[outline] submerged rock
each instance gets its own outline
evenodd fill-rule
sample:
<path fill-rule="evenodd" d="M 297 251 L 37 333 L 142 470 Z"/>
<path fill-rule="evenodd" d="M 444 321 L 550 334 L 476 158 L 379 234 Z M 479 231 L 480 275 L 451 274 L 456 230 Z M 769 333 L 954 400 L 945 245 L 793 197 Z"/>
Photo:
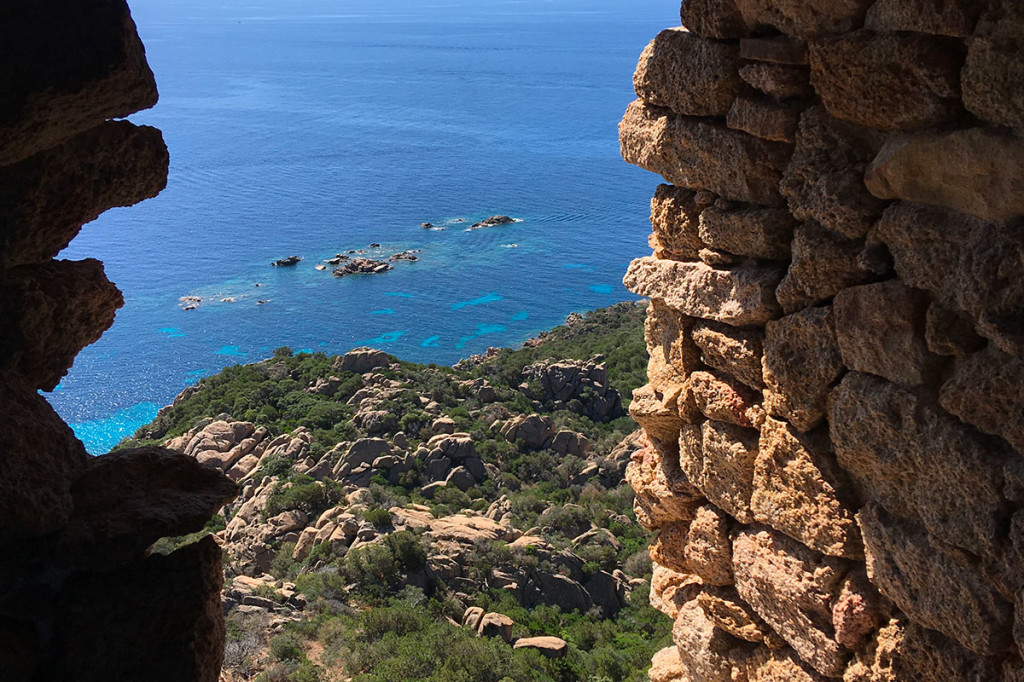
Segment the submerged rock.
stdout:
<path fill-rule="evenodd" d="M 473 224 L 470 229 L 476 229 L 509 224 L 516 222 L 516 219 L 506 215 L 497 215 L 486 218 L 482 221 Z"/>
<path fill-rule="evenodd" d="M 270 264 L 273 266 L 284 267 L 297 265 L 302 259 L 300 256 L 292 255 L 285 258 L 276 260 Z"/>

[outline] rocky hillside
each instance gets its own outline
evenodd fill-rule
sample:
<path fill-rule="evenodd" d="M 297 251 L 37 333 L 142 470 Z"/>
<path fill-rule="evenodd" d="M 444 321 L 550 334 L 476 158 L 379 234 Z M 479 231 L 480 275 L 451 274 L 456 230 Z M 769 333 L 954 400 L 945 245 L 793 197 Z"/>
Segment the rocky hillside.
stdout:
<path fill-rule="evenodd" d="M 243 491 L 201 535 L 213 534 L 226 552 L 224 605 L 229 631 L 223 680 L 239 680 L 641 680 L 651 654 L 669 641 L 668 627 L 648 604 L 650 563 L 645 547 L 650 538 L 634 516 L 632 491 L 624 481 L 627 464 L 642 445 L 624 405 L 646 370 L 641 305 L 626 303 L 579 317 L 515 350 L 491 349 L 452 368 L 404 363 L 379 350 L 358 349 L 338 358 L 279 349 L 271 359 L 254 365 L 231 367 L 187 390 L 123 447 L 160 443 L 227 474 Z M 167 553 L 196 536 L 161 540 L 153 550 Z"/>

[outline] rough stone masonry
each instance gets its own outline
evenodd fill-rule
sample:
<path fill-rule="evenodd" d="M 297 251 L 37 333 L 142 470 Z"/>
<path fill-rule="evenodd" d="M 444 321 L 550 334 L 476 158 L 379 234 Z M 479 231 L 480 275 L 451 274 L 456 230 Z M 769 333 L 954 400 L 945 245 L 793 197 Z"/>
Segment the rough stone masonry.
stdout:
<path fill-rule="evenodd" d="M 783 682 L 842 679 L 846 682 L 1024 681 L 1024 45 L 1024 1 L 1007 0 L 683 0 L 680 27 L 663 30 L 642 53 L 634 80 L 637 96 L 619 127 L 623 158 L 665 178 L 651 204 L 653 255 L 634 262 L 623 280 L 632 291 L 650 299 L 646 332 L 650 351 L 649 384 L 635 394 L 631 410 L 648 441 L 628 469 L 640 520 L 659 533 L 650 551 L 655 564 L 651 602 L 674 620 L 674 646 L 657 653 L 650 676 L 653 682 Z"/>

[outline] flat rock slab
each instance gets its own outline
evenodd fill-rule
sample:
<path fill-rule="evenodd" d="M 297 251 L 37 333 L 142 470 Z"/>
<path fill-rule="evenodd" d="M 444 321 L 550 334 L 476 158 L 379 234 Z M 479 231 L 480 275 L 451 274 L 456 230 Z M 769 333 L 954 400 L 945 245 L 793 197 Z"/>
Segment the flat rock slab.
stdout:
<path fill-rule="evenodd" d="M 708 190 L 728 199 L 764 205 L 778 205 L 782 203 L 777 186 L 787 165 L 792 147 L 788 144 L 760 139 L 706 119 L 680 116 L 666 109 L 635 102 L 629 106 L 619 127 L 621 153 L 626 161 L 661 175 L 670 183 L 687 188 Z"/>
<path fill-rule="evenodd" d="M 746 264 L 728 269 L 717 269 L 703 263 L 668 261 L 648 257 L 633 260 L 623 280 L 628 290 L 638 295 L 660 300 L 666 305 L 688 316 L 713 320 L 736 326 L 760 325 L 779 316 L 781 312 L 773 292 L 782 275 L 781 267 L 752 264 Z"/>
<path fill-rule="evenodd" d="M 754 389 L 764 389 L 762 367 L 764 333 L 759 327 L 739 328 L 717 322 L 701 320 L 692 327 L 692 338 L 694 343 L 700 350 L 700 358 L 707 365 L 732 376 Z"/>

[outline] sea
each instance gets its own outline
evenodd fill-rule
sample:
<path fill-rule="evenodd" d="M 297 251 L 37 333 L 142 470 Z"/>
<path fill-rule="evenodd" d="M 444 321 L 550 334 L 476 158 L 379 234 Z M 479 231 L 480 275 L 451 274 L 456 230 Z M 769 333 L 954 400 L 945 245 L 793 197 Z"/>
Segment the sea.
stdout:
<path fill-rule="evenodd" d="M 169 185 L 159 197 L 129 208 L 111 210 L 85 227 L 61 258 L 99 258 L 126 298 L 112 329 L 78 356 L 72 369 L 48 399 L 93 454 L 104 453 L 151 419 L 183 389 L 229 365 L 260 361 L 284 345 L 296 352 L 342 353 L 356 346 L 375 346 L 408 361 L 448 364 L 492 346 L 513 346 L 577 313 L 632 298 L 620 282 L 629 261 L 647 252 L 648 205 L 658 179 L 620 160 L 616 126 L 633 95 L 632 74 L 643 46 L 663 27 L 678 24 L 678 2 L 644 0 L 131 0 L 132 11 L 160 88 L 160 103 L 130 120 L 161 128 L 171 154 Z M 415 249 L 416 262 L 398 261 L 385 273 L 337 278 L 315 266 L 338 254 L 380 258 Z M 474 230 L 470 226 L 491 215 L 511 215 L 515 223 Z M 293 254 L 303 259 L 295 266 L 277 268 L 270 263 Z"/>

